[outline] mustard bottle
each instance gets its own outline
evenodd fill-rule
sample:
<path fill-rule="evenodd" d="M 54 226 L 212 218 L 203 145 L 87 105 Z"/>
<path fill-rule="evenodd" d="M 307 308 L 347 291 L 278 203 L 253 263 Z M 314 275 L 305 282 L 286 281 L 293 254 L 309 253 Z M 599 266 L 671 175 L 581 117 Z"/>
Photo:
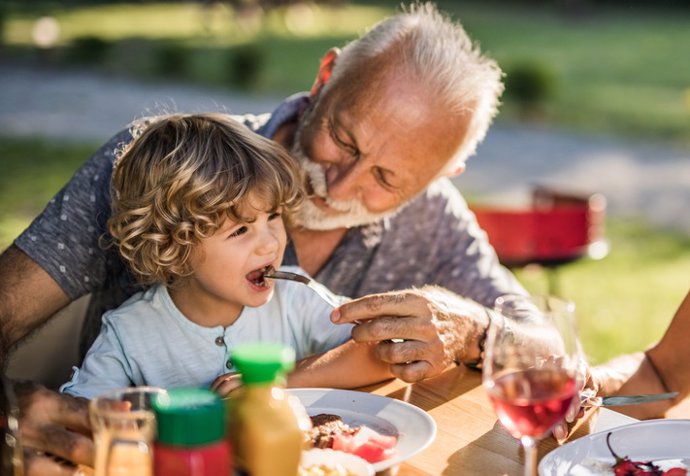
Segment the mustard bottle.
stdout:
<path fill-rule="evenodd" d="M 284 390 L 285 373 L 294 368 L 295 355 L 293 349 L 279 344 L 262 343 L 238 345 L 232 353 L 232 361 L 242 376 L 243 386 L 235 392 L 226 400 L 228 407 L 228 432 L 231 444 L 234 450 L 234 460 L 236 467 L 252 476 L 291 476 L 297 474 L 302 450 L 305 446 L 305 432 L 311 427 L 311 423 L 304 409 L 297 398 L 289 396 Z"/>

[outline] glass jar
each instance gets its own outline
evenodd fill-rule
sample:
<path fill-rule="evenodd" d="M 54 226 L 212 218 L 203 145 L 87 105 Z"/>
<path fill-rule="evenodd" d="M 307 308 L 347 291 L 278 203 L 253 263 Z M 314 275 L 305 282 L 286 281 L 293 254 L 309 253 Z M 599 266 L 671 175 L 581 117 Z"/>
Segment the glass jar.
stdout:
<path fill-rule="evenodd" d="M 305 433 L 311 426 L 310 420 L 297 398 L 289 396 L 284 390 L 285 373 L 294 368 L 295 355 L 293 349 L 277 344 L 247 344 L 236 347 L 232 354 L 232 361 L 242 375 L 243 386 L 226 399 L 229 407 L 229 435 L 234 451 L 236 467 L 253 476 L 297 475 L 302 450 L 305 446 Z"/>

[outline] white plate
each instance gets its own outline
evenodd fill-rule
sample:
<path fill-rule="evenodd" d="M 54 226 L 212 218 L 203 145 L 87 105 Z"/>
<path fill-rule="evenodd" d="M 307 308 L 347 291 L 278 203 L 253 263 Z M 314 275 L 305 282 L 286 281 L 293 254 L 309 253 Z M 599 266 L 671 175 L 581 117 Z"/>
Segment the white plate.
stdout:
<path fill-rule="evenodd" d="M 613 471 L 607 469 L 616 462 L 606 444 L 606 435 L 611 432 L 610 443 L 615 452 L 622 457 L 626 456 L 636 461 L 652 461 L 664 469 L 676 466 L 690 468 L 690 420 L 648 420 L 627 425 L 582 437 L 547 454 L 541 461 L 538 468 L 540 476 L 584 475 L 605 474 L 613 475 Z"/>
<path fill-rule="evenodd" d="M 436 423 L 430 415 L 416 406 L 394 399 L 364 392 L 345 390 L 310 388 L 308 389 L 290 389 L 289 393 L 298 397 L 310 416 L 322 413 L 339 415 L 347 425 L 365 425 L 382 434 L 397 436 L 396 456 L 372 465 L 376 473 L 399 464 L 428 447 L 433 441 L 436 435 Z"/>

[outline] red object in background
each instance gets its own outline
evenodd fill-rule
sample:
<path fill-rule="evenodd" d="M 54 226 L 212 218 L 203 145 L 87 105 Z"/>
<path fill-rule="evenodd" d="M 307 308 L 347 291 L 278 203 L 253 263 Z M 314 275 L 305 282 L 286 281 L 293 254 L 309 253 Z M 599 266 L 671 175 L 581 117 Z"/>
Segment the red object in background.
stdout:
<path fill-rule="evenodd" d="M 501 263 L 509 267 L 518 267 L 530 264 L 538 264 L 546 266 L 556 266 L 586 256 L 601 258 L 607 253 L 608 248 L 603 236 L 606 202 L 603 196 L 599 194 L 586 195 L 569 193 L 537 186 L 532 193 L 532 206 L 527 209 L 517 209 L 501 208 L 472 205 L 471 209 L 475 214 L 479 224 L 487 233 L 489 240 L 496 252 Z"/>

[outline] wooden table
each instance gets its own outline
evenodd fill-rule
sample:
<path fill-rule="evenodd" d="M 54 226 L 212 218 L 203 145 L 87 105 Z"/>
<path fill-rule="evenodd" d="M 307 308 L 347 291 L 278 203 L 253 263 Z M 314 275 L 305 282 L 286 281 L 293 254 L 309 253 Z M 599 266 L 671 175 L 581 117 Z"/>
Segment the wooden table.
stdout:
<path fill-rule="evenodd" d="M 490 402 L 481 384 L 481 373 L 461 366 L 452 369 L 435 378 L 409 385 L 397 380 L 363 389 L 372 393 L 408 401 L 428 412 L 437 423 L 437 436 L 431 446 L 402 464 L 397 470 L 397 476 L 420 475 L 521 475 L 523 471 L 523 455 L 519 442 L 508 434 L 497 420 Z M 591 433 L 637 421 L 627 416 L 605 409 L 600 409 L 585 416 L 574 429 L 569 440 Z M 540 443 L 539 450 L 540 457 L 557 447 L 556 441 L 550 437 Z"/>

